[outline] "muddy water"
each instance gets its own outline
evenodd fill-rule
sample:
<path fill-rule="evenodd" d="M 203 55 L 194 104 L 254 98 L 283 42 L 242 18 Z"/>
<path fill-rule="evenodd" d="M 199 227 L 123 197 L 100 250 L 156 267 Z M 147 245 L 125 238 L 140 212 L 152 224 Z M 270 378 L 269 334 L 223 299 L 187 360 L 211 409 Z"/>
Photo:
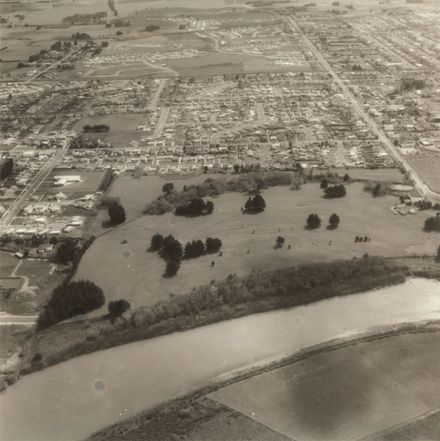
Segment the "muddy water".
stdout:
<path fill-rule="evenodd" d="M 184 332 L 121 346 L 79 357 L 25 377 L 0 396 L 0 439 L 11 441 L 54 441 L 81 440 L 100 429 L 127 418 L 163 402 L 208 384 L 228 372 L 273 359 L 331 339 L 361 332 L 373 327 L 429 319 L 440 319 L 440 282 L 423 279 L 412 279 L 401 285 L 319 302 L 308 306 L 250 316 Z"/>

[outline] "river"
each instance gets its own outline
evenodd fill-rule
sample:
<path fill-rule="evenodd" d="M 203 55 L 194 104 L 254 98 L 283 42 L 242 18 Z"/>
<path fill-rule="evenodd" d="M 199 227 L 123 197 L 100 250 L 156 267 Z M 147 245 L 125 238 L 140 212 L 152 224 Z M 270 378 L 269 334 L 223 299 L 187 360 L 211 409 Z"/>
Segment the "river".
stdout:
<path fill-rule="evenodd" d="M 268 361 L 325 341 L 358 333 L 375 327 L 440 318 L 440 282 L 419 278 L 409 280 L 403 284 L 359 294 L 330 299 L 303 307 L 254 315 L 174 334 L 121 346 L 79 357 L 24 377 L 0 395 L 0 439 L 7 441 L 75 441 L 84 439 L 94 432 L 171 399 L 211 383 L 220 377 L 232 371 Z"/>

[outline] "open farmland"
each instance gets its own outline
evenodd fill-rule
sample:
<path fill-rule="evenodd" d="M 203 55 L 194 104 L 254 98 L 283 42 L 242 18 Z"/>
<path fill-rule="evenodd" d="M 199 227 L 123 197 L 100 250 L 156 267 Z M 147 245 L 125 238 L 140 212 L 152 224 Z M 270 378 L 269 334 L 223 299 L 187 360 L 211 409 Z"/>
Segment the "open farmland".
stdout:
<path fill-rule="evenodd" d="M 124 297 L 134 305 L 149 305 L 167 297 L 171 293 L 184 293 L 199 285 L 208 283 L 213 279 L 224 279 L 231 273 L 246 274 L 253 270 L 273 269 L 303 263 L 341 258 L 360 257 L 364 254 L 388 256 L 418 255 L 434 254 L 438 241 L 434 234 L 428 234 L 421 231 L 426 213 L 410 216 L 394 215 L 390 209 L 397 199 L 393 197 L 373 198 L 362 190 L 362 184 L 350 184 L 347 197 L 339 200 L 324 199 L 318 184 L 306 184 L 301 191 L 292 191 L 285 187 L 272 188 L 263 192 L 267 205 L 266 212 L 256 215 L 243 215 L 240 211 L 246 200 L 246 195 L 237 193 L 228 193 L 214 199 L 215 209 L 213 215 L 194 218 L 176 217 L 173 213 L 157 216 L 144 216 L 98 238 L 84 256 L 76 276 L 77 279 L 86 278 L 94 281 L 103 288 L 108 301 Z M 175 277 L 168 279 L 162 277 L 165 267 L 164 261 L 155 253 L 146 252 L 154 233 L 172 234 L 183 243 L 199 238 L 205 240 L 208 236 L 221 238 L 223 242 L 223 256 L 210 255 L 182 262 L 181 268 Z M 306 231 L 304 227 L 306 218 L 311 213 L 318 213 L 324 222 L 319 230 Z M 327 219 L 334 211 L 342 218 L 339 228 L 333 231 L 326 230 Z M 283 249 L 274 250 L 275 240 L 278 235 L 285 237 L 285 245 Z M 372 237 L 369 243 L 354 243 L 356 235 Z M 216 266 L 211 267 L 212 260 Z"/>
<path fill-rule="evenodd" d="M 440 384 L 437 380 L 440 375 L 440 357 L 438 351 L 440 332 L 395 336 L 323 353 L 290 365 L 229 386 L 210 395 L 215 400 L 238 411 L 264 425 L 292 439 L 305 441 L 334 440 L 410 440 L 438 440 L 439 429 L 433 427 L 433 418 L 420 419 L 419 424 L 412 424 L 411 437 L 405 437 L 405 429 L 400 428 L 399 437 L 391 436 L 396 426 L 417 419 L 440 406 Z"/>

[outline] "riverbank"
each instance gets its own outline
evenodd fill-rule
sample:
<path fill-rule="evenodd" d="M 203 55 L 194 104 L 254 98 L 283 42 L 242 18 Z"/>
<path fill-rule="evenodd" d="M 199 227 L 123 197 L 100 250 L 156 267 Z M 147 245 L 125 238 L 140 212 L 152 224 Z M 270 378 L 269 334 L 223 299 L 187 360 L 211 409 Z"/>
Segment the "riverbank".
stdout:
<path fill-rule="evenodd" d="M 226 280 L 199 287 L 188 293 L 158 303 L 151 308 L 141 307 L 127 313 L 111 324 L 106 318 L 93 319 L 79 322 L 62 323 L 37 333 L 30 341 L 26 347 L 22 363 L 21 374 L 28 374 L 81 355 L 128 343 L 174 333 L 254 314 L 305 305 L 333 297 L 338 297 L 403 283 L 410 274 L 405 265 L 398 265 L 391 261 L 375 257 L 306 265 L 273 271 L 255 272 L 246 277 L 229 276 Z"/>
<path fill-rule="evenodd" d="M 224 435 L 224 429 L 231 431 L 237 440 L 243 435 L 243 430 L 252 420 L 235 410 L 212 399 L 211 394 L 224 388 L 263 374 L 285 367 L 290 366 L 316 356 L 367 343 L 398 336 L 423 333 L 436 333 L 440 335 L 440 321 L 424 321 L 417 323 L 408 323 L 379 328 L 354 336 L 340 338 L 310 347 L 291 355 L 286 356 L 260 366 L 255 366 L 249 369 L 230 373 L 224 378 L 215 383 L 188 395 L 159 406 L 151 410 L 140 414 L 121 423 L 113 425 L 92 435 L 87 441 L 122 441 L 129 437 L 131 441 L 163 441 L 178 436 L 182 440 L 193 440 L 192 433 L 202 431 L 206 425 L 216 426 L 222 418 L 227 417 L 230 423 L 219 427 Z M 271 429 L 254 421 L 254 436 Z M 271 439 L 282 440 L 288 439 L 274 430 L 271 434 Z"/>
<path fill-rule="evenodd" d="M 6 390 L 0 398 L 0 415 L 9 424 L 1 426 L 0 438 L 15 441 L 30 439 L 34 441 L 75 441 L 86 438 L 97 431 L 205 387 L 226 379 L 242 370 L 264 365 L 323 342 L 336 339 L 353 337 L 369 330 L 407 323 L 440 320 L 440 283 L 434 280 L 411 279 L 403 284 L 357 294 L 331 298 L 304 306 L 252 315 L 199 328 L 124 345 L 78 357 L 26 376 Z"/>

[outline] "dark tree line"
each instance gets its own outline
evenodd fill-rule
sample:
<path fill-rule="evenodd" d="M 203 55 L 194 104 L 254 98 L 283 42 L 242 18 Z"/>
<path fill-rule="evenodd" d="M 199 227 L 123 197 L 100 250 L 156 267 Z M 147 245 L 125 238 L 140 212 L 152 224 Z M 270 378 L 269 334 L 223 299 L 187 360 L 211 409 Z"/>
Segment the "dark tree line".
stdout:
<path fill-rule="evenodd" d="M 163 277 L 171 277 L 176 274 L 180 267 L 181 261 L 183 258 L 187 259 L 196 258 L 208 254 L 217 253 L 223 245 L 221 239 L 208 237 L 204 243 L 202 240 L 195 240 L 186 243 L 184 247 L 182 246 L 181 242 L 171 235 L 164 237 L 158 233 L 152 236 L 150 243 L 149 251 L 156 252 L 165 260 L 167 266 Z"/>
<path fill-rule="evenodd" d="M 83 126 L 83 132 L 86 133 L 100 133 L 107 132 L 111 129 L 110 128 L 108 125 L 104 124 L 97 124 L 95 125 L 87 125 Z"/>
<path fill-rule="evenodd" d="M 14 166 L 14 162 L 13 158 L 7 158 L 2 165 L 0 171 L 0 179 L 5 179 L 11 176 L 13 171 Z"/>
<path fill-rule="evenodd" d="M 222 248 L 222 243 L 221 239 L 208 237 L 205 242 L 205 243 L 201 240 L 194 240 L 191 242 L 187 242 L 184 248 L 184 257 L 187 259 L 193 258 L 197 258 L 207 254 L 212 254 L 216 253 Z"/>

